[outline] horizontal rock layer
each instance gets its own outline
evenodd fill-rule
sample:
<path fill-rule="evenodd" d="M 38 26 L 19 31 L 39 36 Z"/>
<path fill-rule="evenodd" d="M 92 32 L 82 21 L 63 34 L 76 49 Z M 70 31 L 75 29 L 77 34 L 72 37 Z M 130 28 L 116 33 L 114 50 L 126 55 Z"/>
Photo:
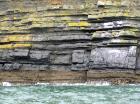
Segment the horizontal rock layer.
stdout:
<path fill-rule="evenodd" d="M 140 68 L 140 51 L 139 47 L 140 20 L 139 22 L 140 16 L 139 12 L 140 0 L 0 0 L 0 69 L 3 70 L 81 70 L 104 69 L 131 69 L 135 70 Z"/>
<path fill-rule="evenodd" d="M 128 84 L 140 83 L 140 73 L 138 70 L 137 73 L 134 73 L 134 71 L 125 69 L 127 70 L 124 71 L 120 70 L 99 70 L 81 71 L 62 71 L 58 70 L 40 71 L 14 71 L 10 72 L 6 71 L 0 71 L 0 84 L 4 85 L 3 84 L 4 81 L 16 84 L 42 84 L 46 83 L 52 85 L 55 83 L 60 84 L 61 82 L 63 86 L 64 85 L 67 83 L 74 84 L 75 82 L 77 86 L 77 83 L 85 83 L 90 85 L 111 84 L 115 85 Z"/>

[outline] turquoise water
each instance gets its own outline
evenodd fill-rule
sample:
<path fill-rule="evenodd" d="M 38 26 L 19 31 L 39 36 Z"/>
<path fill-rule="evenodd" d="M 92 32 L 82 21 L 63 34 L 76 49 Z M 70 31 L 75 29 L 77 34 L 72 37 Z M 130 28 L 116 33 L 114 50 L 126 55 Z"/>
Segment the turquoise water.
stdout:
<path fill-rule="evenodd" d="M 7 87 L 1 86 L 0 89 L 0 104 L 140 104 L 140 86 L 116 86 L 81 86 L 83 85 L 75 86 L 53 86 L 45 85 L 42 85 L 38 86 L 15 86 Z"/>

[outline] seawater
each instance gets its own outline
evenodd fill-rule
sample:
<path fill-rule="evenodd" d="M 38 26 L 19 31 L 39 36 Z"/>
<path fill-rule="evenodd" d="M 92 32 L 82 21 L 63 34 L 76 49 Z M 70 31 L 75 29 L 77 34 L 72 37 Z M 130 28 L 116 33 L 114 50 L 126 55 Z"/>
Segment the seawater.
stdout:
<path fill-rule="evenodd" d="M 0 86 L 0 104 L 140 104 L 140 85 L 123 85 L 117 86 L 105 85 L 100 86 L 84 84 L 73 84 L 75 85 L 69 84 L 56 84 L 52 85 L 46 84 L 38 84 L 34 85 L 27 85 L 5 86 Z"/>

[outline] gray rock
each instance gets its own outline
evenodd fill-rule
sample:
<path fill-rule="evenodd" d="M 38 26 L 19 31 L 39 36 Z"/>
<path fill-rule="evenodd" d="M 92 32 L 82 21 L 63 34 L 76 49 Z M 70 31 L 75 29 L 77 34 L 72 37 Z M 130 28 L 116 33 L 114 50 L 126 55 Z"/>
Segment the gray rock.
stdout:
<path fill-rule="evenodd" d="M 87 64 L 75 64 L 71 66 L 71 70 L 75 71 L 82 70 L 88 70 Z"/>
<path fill-rule="evenodd" d="M 128 51 L 129 54 L 127 55 L 131 57 L 136 57 L 136 55 L 137 47 L 135 46 L 131 46 Z"/>
<path fill-rule="evenodd" d="M 0 70 L 3 70 L 3 64 L 0 64 Z"/>
<path fill-rule="evenodd" d="M 80 49 L 78 48 L 85 49 L 91 49 L 92 43 L 90 42 L 86 42 L 84 43 L 80 42 L 82 43 L 78 42 L 76 43 L 67 43 L 53 44 L 42 44 L 44 43 L 34 44 L 32 45 L 32 49 L 41 49 L 54 50 L 58 50 L 71 49 L 78 49 L 76 48 Z"/>
<path fill-rule="evenodd" d="M 51 63 L 54 64 L 71 64 L 71 56 L 69 55 L 63 54 L 65 55 L 61 54 L 63 55 L 55 55 L 51 57 Z"/>
<path fill-rule="evenodd" d="M 70 66 L 66 65 L 67 66 L 63 65 L 50 65 L 50 70 L 70 70 L 71 69 Z"/>
<path fill-rule="evenodd" d="M 12 66 L 13 70 L 16 70 L 20 69 L 22 65 L 18 63 L 14 63 Z"/>
<path fill-rule="evenodd" d="M 85 35 L 66 35 L 62 36 L 51 36 L 47 38 L 48 40 L 48 41 L 53 40 L 57 41 L 56 40 L 60 41 L 67 40 L 91 40 L 92 39 L 91 36 Z"/>
<path fill-rule="evenodd" d="M 11 50 L 0 50 L 0 59 L 9 59 L 10 58 L 10 54 L 9 54 Z"/>
<path fill-rule="evenodd" d="M 4 64 L 3 69 L 4 70 L 12 70 L 12 64 Z"/>
<path fill-rule="evenodd" d="M 49 68 L 49 66 L 47 65 L 37 65 L 27 64 L 23 64 L 21 68 L 21 70 L 48 70 Z"/>
<path fill-rule="evenodd" d="M 128 68 L 135 69 L 136 67 L 136 57 L 129 57 L 128 60 Z"/>
<path fill-rule="evenodd" d="M 45 70 L 49 69 L 48 65 L 33 65 L 30 67 L 34 70 Z"/>
<path fill-rule="evenodd" d="M 18 63 L 11 63 L 9 64 L 4 64 L 3 69 L 4 70 L 10 70 L 8 71 L 13 70 L 19 70 L 20 69 L 22 65 Z"/>
<path fill-rule="evenodd" d="M 30 64 L 23 64 L 21 68 L 21 70 L 33 70 L 32 67 L 32 65 Z"/>
<path fill-rule="evenodd" d="M 139 27 L 139 22 L 132 21 L 128 20 L 130 21 L 124 20 L 120 21 L 122 20 L 118 21 L 116 21 L 101 23 L 95 23 L 91 25 L 93 26 L 89 28 L 93 29 L 97 29 L 95 30 L 102 29 L 111 29 L 112 27 L 112 29 L 125 27 L 128 26 L 129 27 L 130 26 L 135 27 Z"/>
<path fill-rule="evenodd" d="M 134 46 L 132 47 L 123 47 L 117 48 L 119 47 L 105 48 L 98 48 L 94 49 L 91 51 L 90 66 L 93 68 L 104 68 L 102 67 L 111 68 L 135 68 L 136 58 L 136 47 Z"/>
<path fill-rule="evenodd" d="M 73 52 L 77 53 L 74 55 L 76 56 L 72 55 L 73 56 L 75 57 L 71 59 L 74 61 L 72 61 L 73 63 L 71 66 L 71 70 L 88 70 L 88 65 L 90 56 L 89 52 L 87 52 L 84 50 L 76 50 Z"/>
<path fill-rule="evenodd" d="M 84 57 L 85 51 L 83 50 L 74 50 L 72 56 L 72 62 L 75 63 L 80 63 L 78 64 L 84 63 Z"/>
<path fill-rule="evenodd" d="M 29 55 L 31 59 L 41 60 L 42 59 L 48 59 L 49 57 L 50 51 L 42 50 L 31 50 Z"/>
<path fill-rule="evenodd" d="M 48 45 L 47 48 L 50 49 L 71 49 L 84 48 L 90 48 L 92 44 L 90 43 L 78 43 L 72 44 L 68 44 L 64 43 L 66 44 L 53 45 Z"/>
<path fill-rule="evenodd" d="M 136 57 L 136 46 L 140 45 L 138 42 L 140 37 L 140 23 L 139 16 L 140 18 L 139 9 L 140 0 L 136 0 L 130 5 L 132 0 L 67 0 L 4 0 L 0 0 L 0 69 L 7 70 L 15 70 L 19 69 L 28 70 L 47 70 L 48 68 L 52 69 L 61 70 L 61 69 L 65 70 L 69 69 L 74 70 L 85 70 L 89 67 L 94 68 L 135 68 L 136 58 L 137 56 L 137 67 L 140 67 L 140 49 Z M 25 36 L 25 39 L 22 37 Z"/>
<path fill-rule="evenodd" d="M 16 57 L 27 57 L 29 54 L 29 50 L 27 49 L 14 49 L 16 50 L 11 50 L 9 54 L 11 55 L 9 56 Z"/>
<path fill-rule="evenodd" d="M 57 41 L 55 40 L 59 41 L 72 40 L 91 40 L 92 39 L 91 36 L 87 35 L 83 35 L 82 33 L 82 35 L 80 34 L 76 35 L 78 34 L 72 35 L 73 34 L 69 35 L 52 35 L 48 36 L 44 35 L 44 36 L 41 35 L 33 36 L 32 41 Z"/>

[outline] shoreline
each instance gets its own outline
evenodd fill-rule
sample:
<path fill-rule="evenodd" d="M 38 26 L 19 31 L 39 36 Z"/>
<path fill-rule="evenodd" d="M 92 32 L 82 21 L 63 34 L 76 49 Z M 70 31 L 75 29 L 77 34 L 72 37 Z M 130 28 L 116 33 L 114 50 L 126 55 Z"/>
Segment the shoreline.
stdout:
<path fill-rule="evenodd" d="M 59 70 L 61 71 L 55 70 L 37 71 L 28 70 L 12 71 L 0 71 L 0 83 L 7 82 L 15 84 L 29 84 L 44 83 L 48 83 L 52 84 L 59 83 L 67 83 L 71 84 L 82 83 L 80 84 L 86 83 L 103 82 L 107 82 L 111 84 L 112 85 L 129 84 L 136 84 L 140 83 L 140 71 L 133 72 L 135 71 L 132 70 L 123 70 L 117 69 L 119 70 L 91 70 L 87 71 L 83 70 L 79 71 L 69 71 Z"/>

